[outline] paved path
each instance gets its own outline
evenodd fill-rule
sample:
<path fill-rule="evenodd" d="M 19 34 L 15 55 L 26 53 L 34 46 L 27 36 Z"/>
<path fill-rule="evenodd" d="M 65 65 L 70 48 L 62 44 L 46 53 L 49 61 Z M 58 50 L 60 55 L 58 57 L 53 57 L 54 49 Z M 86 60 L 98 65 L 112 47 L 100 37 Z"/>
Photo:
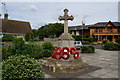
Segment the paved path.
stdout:
<path fill-rule="evenodd" d="M 96 49 L 95 54 L 81 54 L 83 60 L 85 61 L 89 64 L 95 66 L 101 67 L 102 69 L 97 70 L 93 72 L 87 73 L 83 75 L 78 76 L 77 78 L 118 78 L 118 51 L 108 51 L 100 49 Z M 44 76 L 47 78 L 55 78 L 47 74 Z"/>
<path fill-rule="evenodd" d="M 93 72 L 83 75 L 82 75 L 77 78 L 118 78 L 118 51 L 108 51 L 100 49 L 96 49 L 95 54 L 88 54 L 90 55 L 86 54 L 81 54 L 81 55 L 83 59 L 84 60 L 89 64 L 94 66 L 98 66 L 102 68 L 102 69 L 97 70 Z"/>

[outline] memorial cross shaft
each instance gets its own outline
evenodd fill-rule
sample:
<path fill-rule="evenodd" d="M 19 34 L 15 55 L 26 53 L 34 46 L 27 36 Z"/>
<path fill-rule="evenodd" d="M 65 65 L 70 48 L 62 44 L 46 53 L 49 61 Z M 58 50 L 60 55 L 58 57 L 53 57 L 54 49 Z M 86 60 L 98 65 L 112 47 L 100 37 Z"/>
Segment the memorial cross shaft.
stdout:
<path fill-rule="evenodd" d="M 61 21 L 62 20 L 64 20 L 64 33 L 68 33 L 68 20 L 72 20 L 71 21 L 75 18 L 71 15 L 70 17 L 68 14 L 69 10 L 68 12 L 68 9 L 64 9 L 64 16 L 60 16 L 57 18 Z"/>

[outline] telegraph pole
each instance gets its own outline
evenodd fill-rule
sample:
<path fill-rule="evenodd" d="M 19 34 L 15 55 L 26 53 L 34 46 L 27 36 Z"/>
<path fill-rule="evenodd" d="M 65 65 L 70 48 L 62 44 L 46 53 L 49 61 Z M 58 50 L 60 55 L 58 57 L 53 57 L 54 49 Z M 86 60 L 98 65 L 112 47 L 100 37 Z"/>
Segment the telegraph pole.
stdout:
<path fill-rule="evenodd" d="M 82 43 L 83 41 L 83 28 L 84 24 L 83 26 L 83 20 L 82 23 Z"/>
<path fill-rule="evenodd" d="M 82 43 L 83 41 L 83 34 L 84 36 L 83 31 L 85 24 L 85 18 L 87 17 L 83 16 L 82 27 Z"/>

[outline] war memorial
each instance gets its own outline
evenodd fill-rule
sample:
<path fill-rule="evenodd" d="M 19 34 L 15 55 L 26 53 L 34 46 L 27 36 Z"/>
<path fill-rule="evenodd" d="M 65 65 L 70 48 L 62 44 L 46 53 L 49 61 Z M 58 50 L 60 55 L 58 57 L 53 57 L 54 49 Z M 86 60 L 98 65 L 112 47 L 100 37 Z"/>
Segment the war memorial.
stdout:
<path fill-rule="evenodd" d="M 49 57 L 47 61 L 46 59 L 46 62 L 43 64 L 44 68 L 50 72 L 55 73 L 64 73 L 68 74 L 66 73 L 70 74 L 70 73 L 72 74 L 85 71 L 88 70 L 88 64 L 84 62 L 84 59 L 83 61 L 80 55 L 80 52 L 76 50 L 76 48 L 74 46 L 74 40 L 70 34 L 68 32 L 68 20 L 72 20 L 75 18 L 71 15 L 70 17 L 68 14 L 68 9 L 64 9 L 64 16 L 60 16 L 57 18 L 61 21 L 62 20 L 64 20 L 64 33 L 61 33 L 63 34 L 59 37 L 58 41 L 59 41 L 58 47 L 56 47 L 56 51 L 52 51 L 50 59 Z"/>

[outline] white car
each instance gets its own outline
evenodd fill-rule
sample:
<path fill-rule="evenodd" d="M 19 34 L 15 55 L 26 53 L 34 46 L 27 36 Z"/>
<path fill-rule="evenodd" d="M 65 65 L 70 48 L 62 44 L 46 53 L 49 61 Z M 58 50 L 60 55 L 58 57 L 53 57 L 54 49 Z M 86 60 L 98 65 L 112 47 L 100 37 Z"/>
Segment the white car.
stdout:
<path fill-rule="evenodd" d="M 82 45 L 81 41 L 75 41 L 75 46 L 77 49 L 81 49 L 83 45 Z"/>

